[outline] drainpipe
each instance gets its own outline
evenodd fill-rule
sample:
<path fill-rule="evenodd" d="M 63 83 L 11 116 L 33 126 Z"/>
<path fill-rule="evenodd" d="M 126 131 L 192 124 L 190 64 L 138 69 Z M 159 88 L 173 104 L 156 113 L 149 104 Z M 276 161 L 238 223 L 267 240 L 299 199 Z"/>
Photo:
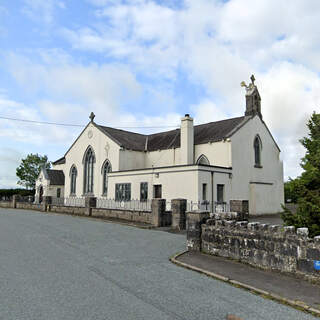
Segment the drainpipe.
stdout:
<path fill-rule="evenodd" d="M 214 213 L 214 172 L 211 172 L 211 212 Z"/>

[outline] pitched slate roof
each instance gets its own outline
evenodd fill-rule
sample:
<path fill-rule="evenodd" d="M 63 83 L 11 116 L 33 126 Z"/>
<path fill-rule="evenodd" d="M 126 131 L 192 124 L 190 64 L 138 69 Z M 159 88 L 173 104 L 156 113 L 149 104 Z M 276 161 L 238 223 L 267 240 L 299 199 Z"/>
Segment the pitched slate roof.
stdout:
<path fill-rule="evenodd" d="M 48 169 L 46 171 L 49 179 L 50 181 L 50 185 L 64 185 L 65 183 L 65 178 L 64 174 L 62 170 L 58 170 Z"/>
<path fill-rule="evenodd" d="M 148 135 L 140 134 L 118 129 L 97 125 L 102 131 L 117 143 L 127 149 L 139 151 L 154 151 L 180 147 L 180 129 L 157 133 Z M 240 117 L 234 118 L 194 126 L 194 144 L 196 145 L 211 142 L 215 142 L 220 141 L 226 138 L 244 122 L 245 118 L 244 116 Z"/>
<path fill-rule="evenodd" d="M 65 164 L 66 160 L 65 157 L 63 157 L 59 159 L 51 163 L 54 165 Z"/>

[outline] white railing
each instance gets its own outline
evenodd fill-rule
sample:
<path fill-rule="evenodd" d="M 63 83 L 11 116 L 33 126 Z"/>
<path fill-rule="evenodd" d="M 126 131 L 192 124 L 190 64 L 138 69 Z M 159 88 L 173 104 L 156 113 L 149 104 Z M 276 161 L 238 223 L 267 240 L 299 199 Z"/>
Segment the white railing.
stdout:
<path fill-rule="evenodd" d="M 229 205 L 225 202 L 214 202 L 213 206 L 212 208 L 212 203 L 209 201 L 191 201 L 187 203 L 187 211 L 199 211 L 197 210 L 205 211 L 214 212 L 212 213 L 226 212 L 230 211 Z"/>
<path fill-rule="evenodd" d="M 130 210 L 137 211 L 151 211 L 151 200 L 142 201 L 138 200 L 122 201 L 117 201 L 113 199 L 111 199 L 97 198 L 96 206 L 97 208 L 114 209 Z"/>
<path fill-rule="evenodd" d="M 59 198 L 53 197 L 51 201 L 51 204 L 57 206 L 65 206 L 80 207 L 84 207 L 85 205 L 85 198 L 77 197 L 73 197 L 65 198 L 61 197 Z"/>

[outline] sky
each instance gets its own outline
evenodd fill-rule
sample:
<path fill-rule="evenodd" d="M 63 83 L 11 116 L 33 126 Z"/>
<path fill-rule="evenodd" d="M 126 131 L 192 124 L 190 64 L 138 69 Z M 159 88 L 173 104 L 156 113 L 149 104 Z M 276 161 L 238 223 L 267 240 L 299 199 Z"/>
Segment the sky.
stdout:
<path fill-rule="evenodd" d="M 306 123 L 313 111 L 320 112 L 320 34 L 318 25 L 320 20 L 320 0 L 228 0 L 33 0 L 0 0 L 0 117 L 81 125 L 85 126 L 89 121 L 89 115 L 92 110 L 96 115 L 95 121 L 99 124 L 140 132 L 155 132 L 164 131 L 179 125 L 181 117 L 189 112 L 197 124 L 243 115 L 245 110 L 245 89 L 239 86 L 241 81 L 250 82 L 250 77 L 253 73 L 261 96 L 263 118 L 280 147 L 285 179 L 301 174 L 300 161 L 305 151 L 299 141 L 307 132 Z M 15 171 L 24 157 L 30 153 L 46 154 L 52 162 L 63 156 L 65 152 L 82 130 L 81 126 L 75 127 L 45 125 L 0 119 L 0 188 L 15 187 L 17 182 Z"/>

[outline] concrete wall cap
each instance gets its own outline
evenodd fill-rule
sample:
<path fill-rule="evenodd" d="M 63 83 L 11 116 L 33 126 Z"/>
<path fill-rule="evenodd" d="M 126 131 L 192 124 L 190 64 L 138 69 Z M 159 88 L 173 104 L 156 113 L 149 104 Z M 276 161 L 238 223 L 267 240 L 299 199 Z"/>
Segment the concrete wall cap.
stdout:
<path fill-rule="evenodd" d="M 304 236 L 308 237 L 306 236 L 308 236 L 309 232 L 308 228 L 297 228 L 297 235 Z"/>

